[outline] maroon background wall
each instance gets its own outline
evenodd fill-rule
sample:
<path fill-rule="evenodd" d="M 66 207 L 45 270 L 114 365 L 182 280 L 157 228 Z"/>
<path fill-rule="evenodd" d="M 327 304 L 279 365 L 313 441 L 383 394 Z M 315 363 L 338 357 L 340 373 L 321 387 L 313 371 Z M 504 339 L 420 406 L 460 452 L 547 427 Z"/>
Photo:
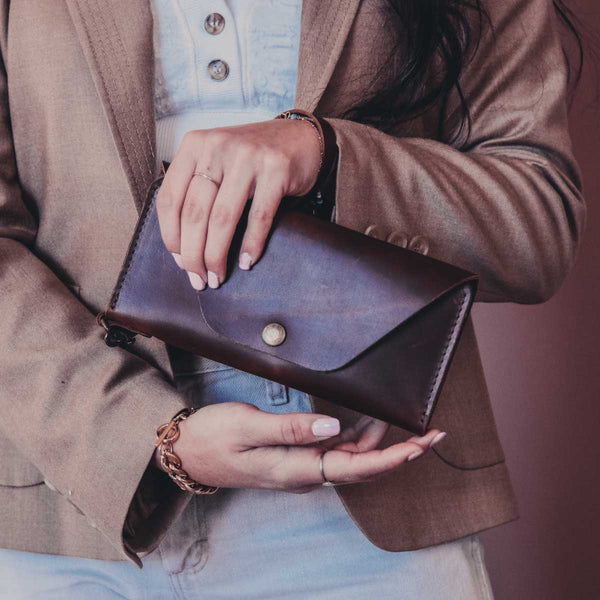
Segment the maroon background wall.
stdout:
<path fill-rule="evenodd" d="M 475 320 L 485 368 L 499 428 L 520 506 L 521 520 L 483 534 L 488 564 L 497 600 L 600 600 L 600 164 L 600 110 L 597 96 L 600 84 L 590 68 L 580 88 L 572 114 L 572 131 L 577 155 L 583 171 L 588 209 L 588 225 L 576 267 L 559 293 L 547 304 L 529 307 L 514 305 L 478 305 L 475 309 Z M 580 0 L 581 16 L 592 31 L 600 32 L 600 1 Z"/>

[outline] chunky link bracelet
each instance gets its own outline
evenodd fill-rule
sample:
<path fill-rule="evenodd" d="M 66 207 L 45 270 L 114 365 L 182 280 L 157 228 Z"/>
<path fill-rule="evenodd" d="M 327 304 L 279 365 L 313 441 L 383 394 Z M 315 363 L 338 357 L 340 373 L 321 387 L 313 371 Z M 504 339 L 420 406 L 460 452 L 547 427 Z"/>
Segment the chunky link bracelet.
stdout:
<path fill-rule="evenodd" d="M 207 486 L 192 479 L 182 467 L 181 461 L 179 457 L 173 450 L 173 445 L 180 437 L 179 423 L 195 413 L 197 409 L 191 408 L 184 408 L 173 417 L 170 422 L 162 425 L 157 430 L 158 438 L 154 446 L 159 448 L 161 466 L 169 476 L 182 490 L 197 494 L 213 494 L 220 488 L 212 486 Z"/>

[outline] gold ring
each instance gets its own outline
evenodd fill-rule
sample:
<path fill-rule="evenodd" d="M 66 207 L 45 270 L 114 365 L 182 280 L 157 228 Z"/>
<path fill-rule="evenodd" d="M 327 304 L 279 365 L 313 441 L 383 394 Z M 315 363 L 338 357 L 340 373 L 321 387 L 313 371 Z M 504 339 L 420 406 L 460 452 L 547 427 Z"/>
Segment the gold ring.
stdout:
<path fill-rule="evenodd" d="M 213 178 L 209 175 L 203 172 L 199 171 L 195 171 L 192 176 L 199 176 L 204 178 L 216 185 L 218 188 L 220 184 Z"/>
<path fill-rule="evenodd" d="M 335 483 L 328 480 L 325 475 L 324 471 L 323 458 L 327 451 L 324 451 L 320 456 L 320 461 L 319 465 L 320 473 L 322 477 L 323 481 L 322 486 L 327 487 L 335 486 L 336 484 Z"/>

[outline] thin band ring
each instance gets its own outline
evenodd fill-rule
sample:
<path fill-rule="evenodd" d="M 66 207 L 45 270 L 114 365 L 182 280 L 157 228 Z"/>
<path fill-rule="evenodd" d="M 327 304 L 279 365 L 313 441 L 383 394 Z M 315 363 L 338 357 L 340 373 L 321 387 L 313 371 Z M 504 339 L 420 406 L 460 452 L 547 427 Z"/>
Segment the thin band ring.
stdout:
<path fill-rule="evenodd" d="M 328 480 L 325 475 L 324 470 L 323 458 L 327 451 L 324 451 L 320 456 L 320 460 L 319 465 L 320 473 L 322 477 L 323 481 L 322 486 L 327 487 L 335 486 L 336 484 L 335 483 Z"/>
<path fill-rule="evenodd" d="M 218 187 L 221 185 L 213 178 L 209 175 L 203 172 L 199 171 L 195 171 L 192 176 L 197 176 L 202 177 L 206 179 L 214 184 Z"/>

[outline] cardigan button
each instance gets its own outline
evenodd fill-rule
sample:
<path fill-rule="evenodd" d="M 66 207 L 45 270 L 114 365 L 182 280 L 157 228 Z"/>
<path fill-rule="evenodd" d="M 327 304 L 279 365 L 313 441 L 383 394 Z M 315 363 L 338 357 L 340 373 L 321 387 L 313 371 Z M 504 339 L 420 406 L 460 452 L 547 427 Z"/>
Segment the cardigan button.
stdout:
<path fill-rule="evenodd" d="M 208 65 L 207 69 L 210 76 L 213 80 L 217 81 L 221 81 L 227 78 L 229 74 L 229 68 L 228 64 L 224 61 L 220 59 L 216 59 L 211 61 Z"/>
<path fill-rule="evenodd" d="M 207 33 L 213 35 L 217 35 L 222 32 L 225 25 L 225 19 L 221 14 L 217 13 L 210 13 L 206 18 L 204 23 L 204 27 Z"/>

